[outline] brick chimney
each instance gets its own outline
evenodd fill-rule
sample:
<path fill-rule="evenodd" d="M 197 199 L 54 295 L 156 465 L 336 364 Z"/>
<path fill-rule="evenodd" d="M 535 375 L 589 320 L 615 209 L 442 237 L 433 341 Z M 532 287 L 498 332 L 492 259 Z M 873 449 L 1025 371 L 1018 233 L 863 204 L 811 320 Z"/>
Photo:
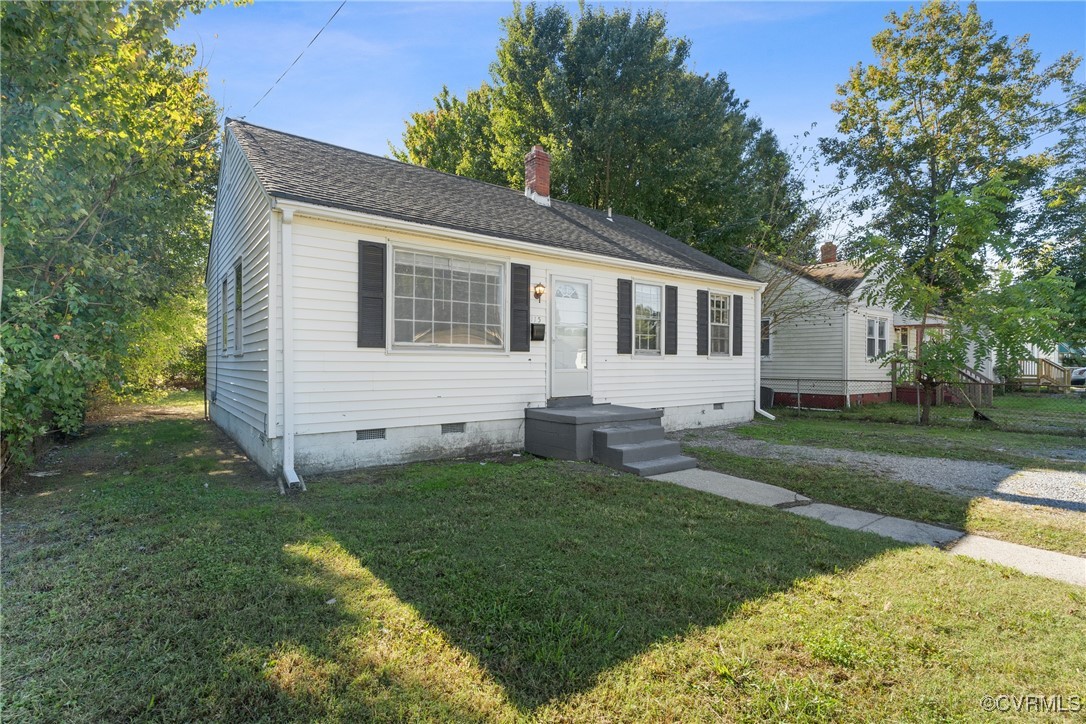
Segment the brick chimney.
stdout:
<path fill-rule="evenodd" d="M 827 242 L 820 246 L 821 258 L 821 263 L 831 263 L 837 261 L 837 255 L 836 253 L 837 249 L 835 244 L 831 242 Z"/>
<path fill-rule="evenodd" d="M 551 160 L 549 155 L 542 146 L 536 145 L 525 157 L 525 195 L 537 203 L 544 206 L 550 206 L 550 170 Z"/>

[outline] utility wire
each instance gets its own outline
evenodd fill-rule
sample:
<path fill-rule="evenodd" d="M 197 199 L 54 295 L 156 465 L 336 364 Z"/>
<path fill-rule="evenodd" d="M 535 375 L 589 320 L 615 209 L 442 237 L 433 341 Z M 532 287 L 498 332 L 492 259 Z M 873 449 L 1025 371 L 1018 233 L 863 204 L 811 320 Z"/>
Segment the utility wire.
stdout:
<path fill-rule="evenodd" d="M 261 103 L 296 64 L 322 33 L 339 13 L 346 4 L 347 0 L 343 0 L 334 12 L 287 68 L 283 72 L 279 77 L 247 112 L 240 118 L 243 119 Z"/>

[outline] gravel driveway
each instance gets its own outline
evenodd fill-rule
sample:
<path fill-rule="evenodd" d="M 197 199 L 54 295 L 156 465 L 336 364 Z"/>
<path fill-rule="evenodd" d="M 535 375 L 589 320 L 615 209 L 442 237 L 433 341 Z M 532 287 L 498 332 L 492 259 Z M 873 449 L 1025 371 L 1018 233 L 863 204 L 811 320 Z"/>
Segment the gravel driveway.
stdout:
<path fill-rule="evenodd" d="M 994 463 L 928 458 L 773 443 L 743 437 L 726 428 L 704 428 L 677 432 L 672 437 L 686 445 L 715 448 L 750 457 L 772 458 L 787 461 L 842 465 L 968 497 L 979 497 L 1086 512 L 1086 473 L 1038 469 L 1022 470 Z"/>

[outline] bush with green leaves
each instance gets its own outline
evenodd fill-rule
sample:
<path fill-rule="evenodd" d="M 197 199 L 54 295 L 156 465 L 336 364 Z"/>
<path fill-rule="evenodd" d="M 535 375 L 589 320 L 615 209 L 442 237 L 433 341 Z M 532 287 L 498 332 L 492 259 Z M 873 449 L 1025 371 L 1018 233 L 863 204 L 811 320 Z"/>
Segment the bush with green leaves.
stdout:
<path fill-rule="evenodd" d="M 202 69 L 192 69 L 195 47 L 174 45 L 166 36 L 186 11 L 199 11 L 205 2 L 115 2 L 7 2 L 0 5 L 4 72 L 0 79 L 5 105 L 0 152 L 4 175 L 0 192 L 4 238 L 3 304 L 0 331 L 3 410 L 1 433 L 8 462 L 26 463 L 33 439 L 49 431 L 76 432 L 81 426 L 88 392 L 101 384 L 119 382 L 130 337 L 144 310 L 161 307 L 178 288 L 191 288 L 203 273 L 217 165 L 218 121 Z"/>

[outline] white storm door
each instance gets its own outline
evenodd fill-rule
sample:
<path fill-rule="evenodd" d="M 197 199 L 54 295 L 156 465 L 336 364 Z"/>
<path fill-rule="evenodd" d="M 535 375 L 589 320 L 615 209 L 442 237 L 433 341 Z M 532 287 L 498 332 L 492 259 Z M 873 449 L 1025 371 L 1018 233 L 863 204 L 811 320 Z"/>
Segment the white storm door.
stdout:
<path fill-rule="evenodd" d="M 551 376 L 551 397 L 587 396 L 591 394 L 589 340 L 589 282 L 556 278 L 552 282 L 552 304 L 550 344 Z"/>

